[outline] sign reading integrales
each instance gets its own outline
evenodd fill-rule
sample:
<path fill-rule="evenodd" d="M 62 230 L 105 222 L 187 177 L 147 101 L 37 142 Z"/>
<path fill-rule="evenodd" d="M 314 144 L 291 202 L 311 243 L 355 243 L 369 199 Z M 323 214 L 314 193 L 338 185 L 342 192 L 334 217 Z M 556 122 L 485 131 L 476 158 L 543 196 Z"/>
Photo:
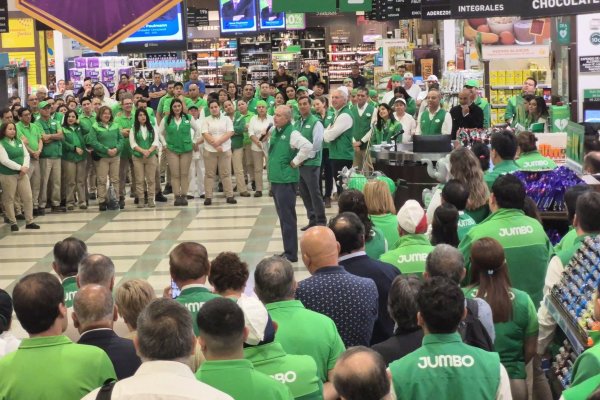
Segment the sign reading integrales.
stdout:
<path fill-rule="evenodd" d="M 600 0 L 527 0 L 522 4 L 520 6 L 521 12 L 520 14 L 523 19 L 535 17 L 550 16 L 555 16 L 574 15 L 599 12 L 600 8 Z"/>
<path fill-rule="evenodd" d="M 436 20 L 443 19 L 453 19 L 450 0 L 421 0 L 421 18 L 424 19 Z"/>
<path fill-rule="evenodd" d="M 452 18 L 459 18 L 463 19 L 481 17 L 487 17 L 508 16 L 515 15 L 515 7 L 517 7 L 515 0 L 453 0 L 451 4 Z"/>

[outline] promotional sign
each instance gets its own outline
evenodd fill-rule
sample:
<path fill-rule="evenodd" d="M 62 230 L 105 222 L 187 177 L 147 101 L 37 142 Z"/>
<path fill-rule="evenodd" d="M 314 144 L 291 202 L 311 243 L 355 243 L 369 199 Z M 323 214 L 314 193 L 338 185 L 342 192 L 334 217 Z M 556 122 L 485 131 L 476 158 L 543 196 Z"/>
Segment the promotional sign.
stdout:
<path fill-rule="evenodd" d="M 9 28 L 8 23 L 9 16 L 8 18 L 8 0 L 0 0 L 0 33 L 4 33 L 8 32 Z"/>
<path fill-rule="evenodd" d="M 8 33 L 1 33 L 2 44 L 2 48 L 6 49 L 11 48 L 31 48 L 35 47 L 35 43 L 34 20 L 30 18 L 11 18 L 8 22 L 9 28 Z"/>
<path fill-rule="evenodd" d="M 600 0 L 527 0 L 524 2 L 519 3 L 520 11 L 518 14 L 525 18 L 529 18 L 551 16 L 577 15 L 589 13 L 596 13 L 600 8 Z"/>
<path fill-rule="evenodd" d="M 427 19 L 431 20 L 452 19 L 452 8 L 450 0 L 421 0 L 421 18 L 425 20 Z"/>
<path fill-rule="evenodd" d="M 286 22 L 285 22 L 287 30 L 302 30 L 306 29 L 306 19 L 304 13 L 286 13 Z"/>
<path fill-rule="evenodd" d="M 286 18 L 284 12 L 277 12 L 273 11 L 272 4 L 273 0 L 260 0 L 259 3 L 260 10 L 259 19 L 261 29 L 286 29 Z"/>
<path fill-rule="evenodd" d="M 337 11 L 337 4 L 336 0 L 301 0 L 297 1 L 283 0 L 273 0 L 273 10 L 276 12 L 300 12 L 304 13 L 309 12 L 313 13 L 324 12 L 333 12 Z"/>
<path fill-rule="evenodd" d="M 531 45 L 527 46 L 511 45 L 502 46 L 484 45 L 482 48 L 482 58 L 486 60 L 513 59 L 536 58 L 549 58 L 550 47 L 547 45 Z"/>
<path fill-rule="evenodd" d="M 579 69 L 580 73 L 600 73 L 600 56 L 580 56 L 579 59 Z"/>
<path fill-rule="evenodd" d="M 467 18 L 490 17 L 506 16 L 515 15 L 515 4 L 514 0 L 475 0 L 457 1 L 455 0 L 451 2 L 451 12 L 452 18 Z"/>
<path fill-rule="evenodd" d="M 570 111 L 569 106 L 565 105 L 560 106 L 556 105 L 552 105 L 549 110 L 550 114 L 550 118 L 552 122 L 551 128 L 551 132 L 565 132 L 567 126 L 570 120 Z"/>
<path fill-rule="evenodd" d="M 570 23 L 568 22 L 560 22 L 562 23 L 558 23 L 557 29 L 558 43 L 562 45 L 569 45 L 571 41 L 570 32 Z"/>
<path fill-rule="evenodd" d="M 209 13 L 208 9 L 196 9 L 196 21 L 197 25 L 195 26 L 208 26 L 209 24 Z"/>
<path fill-rule="evenodd" d="M 583 163 L 584 153 L 584 136 L 585 130 L 582 125 L 570 121 L 566 127 L 567 136 L 566 157 L 567 159 L 566 164 L 571 168 L 577 171 L 581 172 Z"/>
<path fill-rule="evenodd" d="M 100 2 L 96 2 L 77 0 L 16 0 L 16 7 L 33 18 L 41 21 L 71 38 L 79 41 L 100 52 L 105 52 L 142 27 L 178 4 L 182 0 L 104 0 Z M 94 11 L 92 12 L 81 12 L 85 9 Z"/>
<path fill-rule="evenodd" d="M 220 16 L 221 32 L 225 34 L 234 34 L 244 32 L 257 32 L 256 0 L 219 0 L 220 8 Z"/>

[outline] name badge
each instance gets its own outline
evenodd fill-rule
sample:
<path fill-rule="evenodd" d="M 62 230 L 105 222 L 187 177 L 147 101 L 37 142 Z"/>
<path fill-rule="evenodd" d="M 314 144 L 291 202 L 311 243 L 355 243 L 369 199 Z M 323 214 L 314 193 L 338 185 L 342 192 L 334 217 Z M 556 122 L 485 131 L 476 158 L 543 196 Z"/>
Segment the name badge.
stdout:
<path fill-rule="evenodd" d="M 286 137 L 287 136 L 283 135 L 282 134 L 281 139 L 286 139 Z"/>
<path fill-rule="evenodd" d="M 370 113 L 366 113 L 367 118 L 368 117 L 371 117 L 373 115 Z"/>
<path fill-rule="evenodd" d="M 440 119 L 436 119 L 435 122 L 438 123 L 440 122 Z"/>
<path fill-rule="evenodd" d="M 184 122 L 185 124 L 189 124 L 191 123 L 187 120 L 185 120 Z"/>
<path fill-rule="evenodd" d="M 307 129 L 312 127 L 310 126 L 312 125 L 305 125 L 305 129 L 306 127 Z"/>

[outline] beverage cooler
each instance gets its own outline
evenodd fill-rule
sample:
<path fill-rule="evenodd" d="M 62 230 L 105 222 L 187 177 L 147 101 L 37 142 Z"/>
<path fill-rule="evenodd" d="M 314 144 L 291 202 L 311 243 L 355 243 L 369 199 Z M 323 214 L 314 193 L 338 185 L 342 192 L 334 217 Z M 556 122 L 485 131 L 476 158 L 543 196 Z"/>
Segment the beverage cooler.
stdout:
<path fill-rule="evenodd" d="M 28 93 L 28 87 L 27 68 L 9 65 L 0 68 L 0 105 L 4 106 L 4 105 L 8 104 L 8 100 L 11 96 L 18 95 L 22 100 L 22 102 L 26 101 Z"/>

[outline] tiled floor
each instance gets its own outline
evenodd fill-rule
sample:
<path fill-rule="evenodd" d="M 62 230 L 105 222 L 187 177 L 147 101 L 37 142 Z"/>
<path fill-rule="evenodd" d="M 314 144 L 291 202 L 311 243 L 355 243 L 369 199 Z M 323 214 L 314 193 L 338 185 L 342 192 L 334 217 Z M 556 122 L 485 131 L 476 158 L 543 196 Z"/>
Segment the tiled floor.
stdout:
<path fill-rule="evenodd" d="M 163 288 L 169 284 L 168 267 L 168 252 L 181 241 L 196 241 L 205 245 L 211 258 L 223 251 L 235 251 L 249 264 L 251 271 L 247 291 L 253 291 L 252 279 L 254 266 L 262 257 L 283 252 L 280 229 L 272 198 L 237 198 L 238 205 L 227 205 L 223 198 L 217 197 L 211 207 L 205 207 L 200 199 L 191 200 L 188 208 L 173 207 L 170 195 L 170 203 L 157 203 L 157 209 L 137 209 L 129 198 L 125 210 L 99 213 L 95 204 L 86 211 L 75 211 L 64 214 L 51 214 L 35 219 L 42 228 L 38 231 L 27 231 L 22 228 L 19 232 L 11 233 L 8 225 L 0 225 L 0 286 L 10 292 L 16 282 L 23 274 L 41 271 L 51 271 L 52 249 L 55 242 L 72 235 L 86 241 L 90 253 L 100 253 L 110 256 L 115 263 L 118 281 L 134 277 L 142 277 L 148 279 L 158 293 L 162 293 Z M 301 199 L 297 197 L 298 228 L 308 223 Z M 297 279 L 301 280 L 308 276 L 302 261 L 294 264 Z M 336 208 L 328 209 L 328 216 L 334 215 Z"/>

